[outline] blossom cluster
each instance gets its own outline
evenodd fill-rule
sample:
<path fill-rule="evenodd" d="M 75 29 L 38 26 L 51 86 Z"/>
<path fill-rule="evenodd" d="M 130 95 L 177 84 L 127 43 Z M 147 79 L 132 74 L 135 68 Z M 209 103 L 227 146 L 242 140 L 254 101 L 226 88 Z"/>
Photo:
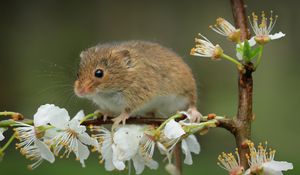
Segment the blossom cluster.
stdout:
<path fill-rule="evenodd" d="M 84 168 L 85 166 L 85 160 L 90 156 L 90 150 L 95 151 L 99 153 L 100 163 L 104 163 L 104 166 L 107 171 L 118 170 L 125 170 L 127 164 L 133 163 L 136 174 L 141 174 L 146 166 L 152 169 L 157 169 L 159 165 L 153 158 L 156 147 L 161 154 L 165 155 L 168 161 L 166 166 L 166 170 L 175 175 L 177 170 L 172 162 L 172 156 L 176 145 L 180 144 L 182 151 L 185 156 L 184 163 L 189 165 L 193 164 L 192 153 L 200 154 L 200 145 L 194 133 L 210 127 L 216 127 L 216 120 L 210 120 L 206 122 L 196 123 L 191 123 L 189 114 L 185 112 L 181 112 L 168 119 L 158 127 L 147 125 L 123 125 L 111 131 L 102 126 L 93 126 L 87 127 L 81 124 L 86 120 L 96 115 L 85 115 L 82 110 L 80 111 L 71 119 L 66 109 L 58 107 L 52 104 L 46 104 L 39 107 L 37 111 L 34 115 L 32 124 L 17 121 L 13 123 L 14 131 L 14 136 L 20 141 L 15 145 L 25 157 L 36 162 L 28 166 L 32 169 L 36 168 L 45 160 L 51 163 L 55 162 L 55 157 L 69 157 L 72 152 Z M 4 139 L 3 133 L 4 129 L 1 128 L 0 139 Z"/>
<path fill-rule="evenodd" d="M 122 171 L 128 167 L 130 170 L 132 163 L 136 174 L 141 174 L 145 168 L 156 169 L 159 167 L 159 163 L 154 159 L 154 154 L 158 152 L 165 156 L 167 161 L 165 168 L 170 174 L 179 174 L 172 157 L 176 147 L 180 147 L 185 157 L 183 162 L 188 165 L 193 165 L 192 153 L 199 154 L 201 149 L 195 133 L 206 131 L 211 127 L 215 127 L 218 123 L 217 119 L 207 117 L 206 122 L 195 123 L 191 122 L 191 118 L 187 112 L 180 112 L 167 119 L 160 126 L 144 125 L 123 125 L 110 130 L 102 126 L 86 126 L 82 123 L 91 118 L 97 116 L 94 114 L 85 115 L 81 109 L 72 119 L 66 109 L 58 107 L 52 104 L 46 104 L 39 107 L 31 122 L 25 121 L 12 121 L 7 120 L 8 124 L 4 127 L 0 125 L 0 141 L 5 140 L 4 132 L 8 129 L 7 126 L 14 126 L 14 133 L 2 148 L 0 148 L 0 157 L 2 156 L 5 149 L 12 141 L 15 137 L 20 141 L 15 145 L 26 158 L 35 162 L 28 167 L 31 169 L 38 167 L 43 161 L 54 163 L 56 157 L 65 158 L 69 158 L 71 153 L 75 155 L 76 159 L 85 167 L 85 160 L 87 160 L 92 150 L 99 154 L 99 161 L 107 171 L 117 170 Z M 277 20 L 278 16 L 273 17 L 273 13 L 271 10 L 270 18 L 266 17 L 265 12 L 261 12 L 261 19 L 254 13 L 249 17 L 250 25 L 255 35 L 249 40 L 241 40 L 242 35 L 241 30 L 236 28 L 229 22 L 223 18 L 218 18 L 215 25 L 209 27 L 214 31 L 224 36 L 229 40 L 235 43 L 236 59 L 226 54 L 220 45 L 214 44 L 201 33 L 199 38 L 195 38 L 196 45 L 191 50 L 191 55 L 203 57 L 209 57 L 214 60 L 225 59 L 237 65 L 240 70 L 244 70 L 245 66 L 254 65 L 254 72 L 260 63 L 264 45 L 272 40 L 278 39 L 286 36 L 281 32 L 271 34 Z M 238 150 L 233 154 L 222 153 L 218 158 L 218 165 L 224 169 L 231 175 L 280 175 L 284 171 L 293 169 L 293 164 L 283 161 L 274 161 L 275 150 L 269 149 L 261 144 L 256 148 L 253 142 L 249 141 L 247 142 L 250 152 L 246 156 L 250 167 L 246 170 L 241 164 Z"/>
<path fill-rule="evenodd" d="M 218 158 L 218 165 L 224 169 L 227 170 L 230 175 L 262 175 L 260 174 L 267 175 L 282 175 L 282 172 L 285 171 L 293 169 L 293 164 L 285 161 L 276 161 L 274 160 L 275 154 L 276 151 L 270 148 L 268 151 L 267 146 L 267 142 L 264 147 L 261 143 L 256 148 L 253 142 L 249 141 L 247 142 L 250 152 L 250 153 L 246 155 L 248 161 L 249 167 L 249 169 L 245 170 L 243 166 L 241 165 L 238 150 L 235 151 L 235 155 L 231 153 L 225 154 L 227 153 L 222 153 Z"/>
<path fill-rule="evenodd" d="M 232 62 L 241 68 L 243 67 L 243 63 L 248 63 L 257 58 L 255 68 L 259 65 L 264 45 L 272 40 L 276 40 L 285 36 L 286 35 L 281 32 L 270 34 L 275 25 L 277 20 L 278 16 L 273 17 L 273 12 L 271 11 L 269 19 L 267 18 L 265 12 L 261 13 L 261 19 L 254 13 L 252 13 L 252 19 L 249 15 L 249 21 L 250 25 L 254 32 L 254 36 L 248 40 L 242 41 L 241 38 L 241 30 L 236 28 L 229 22 L 223 18 L 218 18 L 215 25 L 211 25 L 210 28 L 217 33 L 229 38 L 227 39 L 235 43 L 236 43 L 236 59 L 230 56 L 225 54 L 221 46 L 217 44 L 215 45 L 203 35 L 199 33 L 199 38 L 195 38 L 195 42 L 196 44 L 194 48 L 192 48 L 190 54 L 194 56 L 209 57 L 213 60 L 219 60 L 222 58 Z M 253 47 L 256 45 L 260 46 L 257 48 Z"/>
<path fill-rule="evenodd" d="M 90 153 L 88 146 L 92 146 L 97 149 L 99 146 L 97 140 L 94 138 L 90 137 L 86 131 L 86 126 L 81 125 L 81 121 L 85 116 L 83 112 L 84 111 L 80 111 L 71 119 L 66 109 L 60 108 L 52 104 L 47 104 L 39 107 L 36 114 L 33 117 L 33 125 L 18 122 L 13 126 L 15 126 L 14 130 L 16 134 L 16 137 L 20 142 L 15 146 L 21 150 L 19 151 L 29 159 L 37 161 L 28 167 L 33 169 L 42 163 L 43 160 L 46 160 L 52 163 L 56 160 L 54 156 L 64 157 L 68 157 L 72 151 L 75 155 L 77 160 L 79 160 L 83 167 L 86 166 L 84 162 L 88 157 Z"/>

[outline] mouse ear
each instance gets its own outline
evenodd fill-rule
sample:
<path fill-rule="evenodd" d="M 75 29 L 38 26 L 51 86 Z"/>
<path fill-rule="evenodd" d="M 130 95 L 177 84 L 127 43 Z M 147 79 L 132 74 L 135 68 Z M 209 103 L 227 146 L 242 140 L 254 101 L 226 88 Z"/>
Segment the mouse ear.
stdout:
<path fill-rule="evenodd" d="M 113 57 L 120 58 L 123 60 L 128 67 L 129 68 L 133 66 L 132 63 L 132 61 L 130 56 L 130 52 L 127 50 L 119 50 L 112 53 L 112 55 Z"/>

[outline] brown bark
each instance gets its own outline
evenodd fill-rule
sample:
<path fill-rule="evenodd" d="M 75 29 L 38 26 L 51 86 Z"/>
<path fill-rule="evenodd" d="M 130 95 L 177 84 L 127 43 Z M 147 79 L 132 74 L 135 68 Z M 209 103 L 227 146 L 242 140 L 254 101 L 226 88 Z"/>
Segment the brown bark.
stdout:
<path fill-rule="evenodd" d="M 235 23 L 235 26 L 240 29 L 242 34 L 241 35 L 241 40 L 249 39 L 250 35 L 249 28 L 248 30 L 247 23 L 247 19 L 245 7 L 246 9 L 246 7 L 243 0 L 231 0 L 232 11 Z"/>
<path fill-rule="evenodd" d="M 240 71 L 239 74 L 238 84 L 239 94 L 239 104 L 237 114 L 235 121 L 236 132 L 234 132 L 237 147 L 239 152 L 241 163 L 241 164 L 245 169 L 248 168 L 248 163 L 245 155 L 249 152 L 248 146 L 246 142 L 247 141 L 251 139 L 251 122 L 253 117 L 252 110 L 252 105 L 253 83 L 252 74 L 253 70 L 253 66 L 252 64 L 248 64 L 247 66 L 246 64 L 246 72 Z"/>
<path fill-rule="evenodd" d="M 174 155 L 175 161 L 175 165 L 177 169 L 179 174 L 182 174 L 182 163 L 181 148 L 181 144 L 179 143 L 177 143 L 176 147 L 175 145 Z"/>
<path fill-rule="evenodd" d="M 158 126 L 166 120 L 165 118 L 150 118 L 134 117 L 130 117 L 130 118 L 126 120 L 126 124 L 145 124 Z M 88 120 L 83 122 L 83 125 L 100 125 L 109 124 L 113 124 L 114 122 L 112 121 L 113 117 L 106 117 L 108 118 L 104 121 L 101 117 L 91 120 Z"/>
<path fill-rule="evenodd" d="M 239 96 L 238 99 L 238 108 L 237 115 L 235 120 L 235 130 L 233 133 L 235 136 L 236 144 L 239 151 L 240 161 L 241 159 L 241 164 L 245 169 L 249 167 L 246 157 L 246 155 L 249 151 L 246 141 L 251 139 L 251 122 L 253 117 L 252 110 L 252 105 L 253 83 L 252 73 L 254 71 L 252 63 L 248 63 L 244 66 L 244 70 L 239 70 L 238 87 Z M 232 10 L 235 22 L 237 28 L 240 28 L 242 34 L 241 37 L 242 40 L 249 39 L 250 35 L 247 25 L 247 19 L 245 9 L 245 5 L 243 0 L 231 0 Z"/>

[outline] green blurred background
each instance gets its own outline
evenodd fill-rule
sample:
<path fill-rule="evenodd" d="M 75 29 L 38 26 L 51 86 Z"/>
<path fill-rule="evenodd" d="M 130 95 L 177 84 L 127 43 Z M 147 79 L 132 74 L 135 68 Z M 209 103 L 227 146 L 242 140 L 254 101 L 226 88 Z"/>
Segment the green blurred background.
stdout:
<path fill-rule="evenodd" d="M 191 1 L 193 0 L 179 1 L 71 1 L 50 0 L 46 1 L 8 1 L 1 1 L 0 10 L 0 54 L 0 82 L 0 110 L 18 111 L 29 117 L 33 115 L 41 104 L 52 103 L 68 109 L 72 115 L 82 108 L 88 113 L 93 111 L 97 108 L 88 101 L 77 98 L 73 93 L 72 87 L 79 61 L 79 53 L 84 49 L 102 42 L 137 39 L 155 41 L 173 49 L 190 65 L 197 80 L 199 92 L 199 109 L 204 114 L 213 112 L 222 115 L 234 116 L 237 109 L 237 72 L 233 64 L 225 61 L 213 62 L 208 59 L 190 56 L 189 52 L 194 43 L 194 38 L 198 32 L 204 33 L 213 43 L 219 43 L 228 54 L 234 55 L 233 45 L 224 38 L 209 30 L 208 26 L 214 23 L 215 19 L 221 16 L 233 22 L 229 0 Z M 300 19 L 299 2 L 290 0 L 281 1 L 263 0 L 246 1 L 248 13 L 273 10 L 280 17 L 274 31 L 282 31 L 287 34 L 285 38 L 273 42 L 267 45 L 263 57 L 262 64 L 254 75 L 254 112 L 257 118 L 253 124 L 253 137 L 256 142 L 268 141 L 270 146 L 277 149 L 276 160 L 287 160 L 294 163 L 294 170 L 285 174 L 299 174 L 298 164 L 300 163 L 299 152 L 300 145 L 299 134 L 299 107 L 300 93 L 299 68 L 300 60 L 297 53 L 300 27 Z M 28 171 L 26 165 L 30 163 L 14 149 L 13 144 L 0 164 L 0 174 L 27 174 L 31 175 L 40 174 L 48 175 L 53 174 L 109 174 L 103 170 L 103 166 L 99 166 L 96 155 L 92 155 L 86 163 L 87 168 L 81 168 L 80 164 L 72 158 L 67 160 L 58 158 L 54 165 L 45 162 L 34 171 Z M 233 151 L 235 146 L 233 137 L 226 131 L 222 129 L 213 129 L 207 135 L 199 137 L 202 148 L 201 154 L 194 157 L 194 164 L 190 166 L 184 166 L 184 174 L 226 174 L 223 170 L 216 165 L 217 155 L 223 151 Z M 156 171 L 145 170 L 144 174 L 166 174 L 161 163 L 160 169 Z M 112 172 L 111 174 L 124 174 L 128 172 Z"/>

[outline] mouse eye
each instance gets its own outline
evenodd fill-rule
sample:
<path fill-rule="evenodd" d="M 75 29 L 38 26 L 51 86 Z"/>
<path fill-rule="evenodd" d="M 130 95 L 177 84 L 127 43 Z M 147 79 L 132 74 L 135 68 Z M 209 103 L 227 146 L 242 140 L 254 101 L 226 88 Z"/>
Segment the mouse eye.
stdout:
<path fill-rule="evenodd" d="M 97 69 L 94 74 L 96 76 L 94 77 L 101 78 L 102 78 L 104 74 L 103 70 L 99 69 Z"/>

